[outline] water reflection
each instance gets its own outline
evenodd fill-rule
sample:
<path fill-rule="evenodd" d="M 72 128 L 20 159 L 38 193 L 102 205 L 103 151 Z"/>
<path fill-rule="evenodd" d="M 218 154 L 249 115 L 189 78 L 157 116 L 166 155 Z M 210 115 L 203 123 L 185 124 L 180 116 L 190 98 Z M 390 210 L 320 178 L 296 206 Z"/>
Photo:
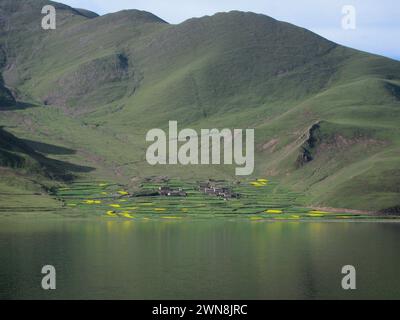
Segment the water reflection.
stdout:
<path fill-rule="evenodd" d="M 399 225 L 391 223 L 314 223 L 249 221 L 230 219 L 202 220 L 83 220 L 34 220 L 24 223 L 19 220 L 5 219 L 0 222 L 0 298 L 39 298 L 43 299 L 60 298 L 162 299 L 261 299 L 374 298 L 400 298 L 400 281 L 397 275 L 400 263 L 396 248 L 400 240 Z M 53 264 L 57 270 L 57 291 L 45 292 L 40 289 L 40 269 L 45 264 Z M 346 263 L 356 266 L 358 290 L 346 293 L 340 288 L 341 269 Z"/>

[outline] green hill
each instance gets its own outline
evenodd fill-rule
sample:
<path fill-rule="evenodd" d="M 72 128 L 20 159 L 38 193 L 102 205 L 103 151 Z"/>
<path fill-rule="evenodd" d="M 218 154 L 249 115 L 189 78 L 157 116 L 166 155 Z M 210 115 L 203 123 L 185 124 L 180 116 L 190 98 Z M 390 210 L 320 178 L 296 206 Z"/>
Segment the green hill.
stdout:
<path fill-rule="evenodd" d="M 306 194 L 307 204 L 345 208 L 377 210 L 399 207 L 400 157 L 400 62 L 340 46 L 304 29 L 258 14 L 234 11 L 189 20 L 177 25 L 171 25 L 150 13 L 134 10 L 127 10 L 103 16 L 53 3 L 57 9 L 57 30 L 44 31 L 40 27 L 40 9 L 46 1 L 3 0 L 0 4 L 0 46 L 4 54 L 2 72 L 5 85 L 0 83 L 0 125 L 20 139 L 27 139 L 74 150 L 68 154 L 52 154 L 50 158 L 97 170 L 75 173 L 79 178 L 106 179 L 128 183 L 133 177 L 164 174 L 181 178 L 232 177 L 234 171 L 231 166 L 151 167 L 145 161 L 145 133 L 152 128 L 167 128 L 169 120 L 177 120 L 181 128 L 256 128 L 256 175 L 272 177 L 287 187 Z M 9 87 L 18 101 L 13 108 L 13 99 Z"/>
<path fill-rule="evenodd" d="M 75 151 L 65 148 L 28 140 L 19 139 L 2 128 L 0 128 L 0 206 L 0 211 L 9 208 L 18 209 L 27 212 L 39 208 L 58 207 L 59 205 L 55 200 L 50 198 L 48 194 L 53 192 L 53 188 L 57 185 L 73 181 L 77 173 L 88 172 L 93 168 L 74 165 L 67 162 L 49 158 L 43 154 L 71 154 Z"/>

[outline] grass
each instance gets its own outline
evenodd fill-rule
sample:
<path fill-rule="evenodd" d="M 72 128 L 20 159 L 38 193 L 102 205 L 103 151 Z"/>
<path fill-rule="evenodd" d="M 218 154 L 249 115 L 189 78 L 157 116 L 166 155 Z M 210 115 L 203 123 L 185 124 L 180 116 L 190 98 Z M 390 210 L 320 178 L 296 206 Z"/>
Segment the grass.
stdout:
<path fill-rule="evenodd" d="M 0 215 L 12 215 L 18 213 L 29 213 L 31 214 L 49 212 L 53 213 L 62 208 L 62 204 L 52 196 L 43 191 L 43 186 L 22 176 L 15 176 L 14 173 L 4 169 L 0 169 Z M 39 176 L 37 180 L 41 180 Z"/>

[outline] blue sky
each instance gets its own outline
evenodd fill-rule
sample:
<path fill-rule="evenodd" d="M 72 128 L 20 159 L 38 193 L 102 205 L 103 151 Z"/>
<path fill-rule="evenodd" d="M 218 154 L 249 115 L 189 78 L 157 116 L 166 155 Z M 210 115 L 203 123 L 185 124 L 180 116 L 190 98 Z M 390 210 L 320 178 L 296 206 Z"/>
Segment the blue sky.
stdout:
<path fill-rule="evenodd" d="M 85 8 L 103 14 L 114 12 L 125 9 L 137 9 L 149 11 L 170 23 L 179 23 L 192 17 L 200 17 L 206 15 L 211 15 L 217 12 L 236 10 L 257 12 L 265 14 L 277 19 L 285 21 L 304 27 L 338 43 L 365 51 L 383 55 L 400 60 L 400 0 L 394 0 L 195 0 L 58 0 L 73 7 Z M 342 29 L 342 20 L 343 16 L 342 9 L 346 5 L 352 5 L 356 10 L 356 29 Z"/>

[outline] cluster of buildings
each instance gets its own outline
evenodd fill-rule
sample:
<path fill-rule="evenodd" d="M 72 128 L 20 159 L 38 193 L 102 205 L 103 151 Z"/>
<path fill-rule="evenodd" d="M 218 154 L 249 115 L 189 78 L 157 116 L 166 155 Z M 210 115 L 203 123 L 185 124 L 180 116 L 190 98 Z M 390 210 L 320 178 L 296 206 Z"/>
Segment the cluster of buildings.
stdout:
<path fill-rule="evenodd" d="M 199 188 L 200 191 L 208 195 L 211 195 L 219 197 L 226 199 L 224 200 L 235 198 L 239 198 L 240 195 L 238 193 L 234 193 L 231 188 L 218 186 L 210 182 L 205 182 L 207 183 L 200 183 Z"/>
<path fill-rule="evenodd" d="M 181 188 L 175 189 L 175 190 L 171 188 L 168 186 L 160 186 L 158 190 L 158 194 L 161 196 L 177 196 L 186 197 L 187 195 L 187 193 Z"/>
<path fill-rule="evenodd" d="M 216 182 L 210 181 L 202 183 L 199 183 L 198 188 L 199 191 L 207 195 L 220 197 L 226 200 L 240 197 L 240 194 L 233 192 L 232 188 L 226 187 L 227 186 L 222 186 Z M 157 190 L 153 190 L 152 196 L 156 195 L 160 196 L 173 197 L 186 197 L 189 195 L 181 188 L 173 188 L 169 186 L 160 186 Z"/>

